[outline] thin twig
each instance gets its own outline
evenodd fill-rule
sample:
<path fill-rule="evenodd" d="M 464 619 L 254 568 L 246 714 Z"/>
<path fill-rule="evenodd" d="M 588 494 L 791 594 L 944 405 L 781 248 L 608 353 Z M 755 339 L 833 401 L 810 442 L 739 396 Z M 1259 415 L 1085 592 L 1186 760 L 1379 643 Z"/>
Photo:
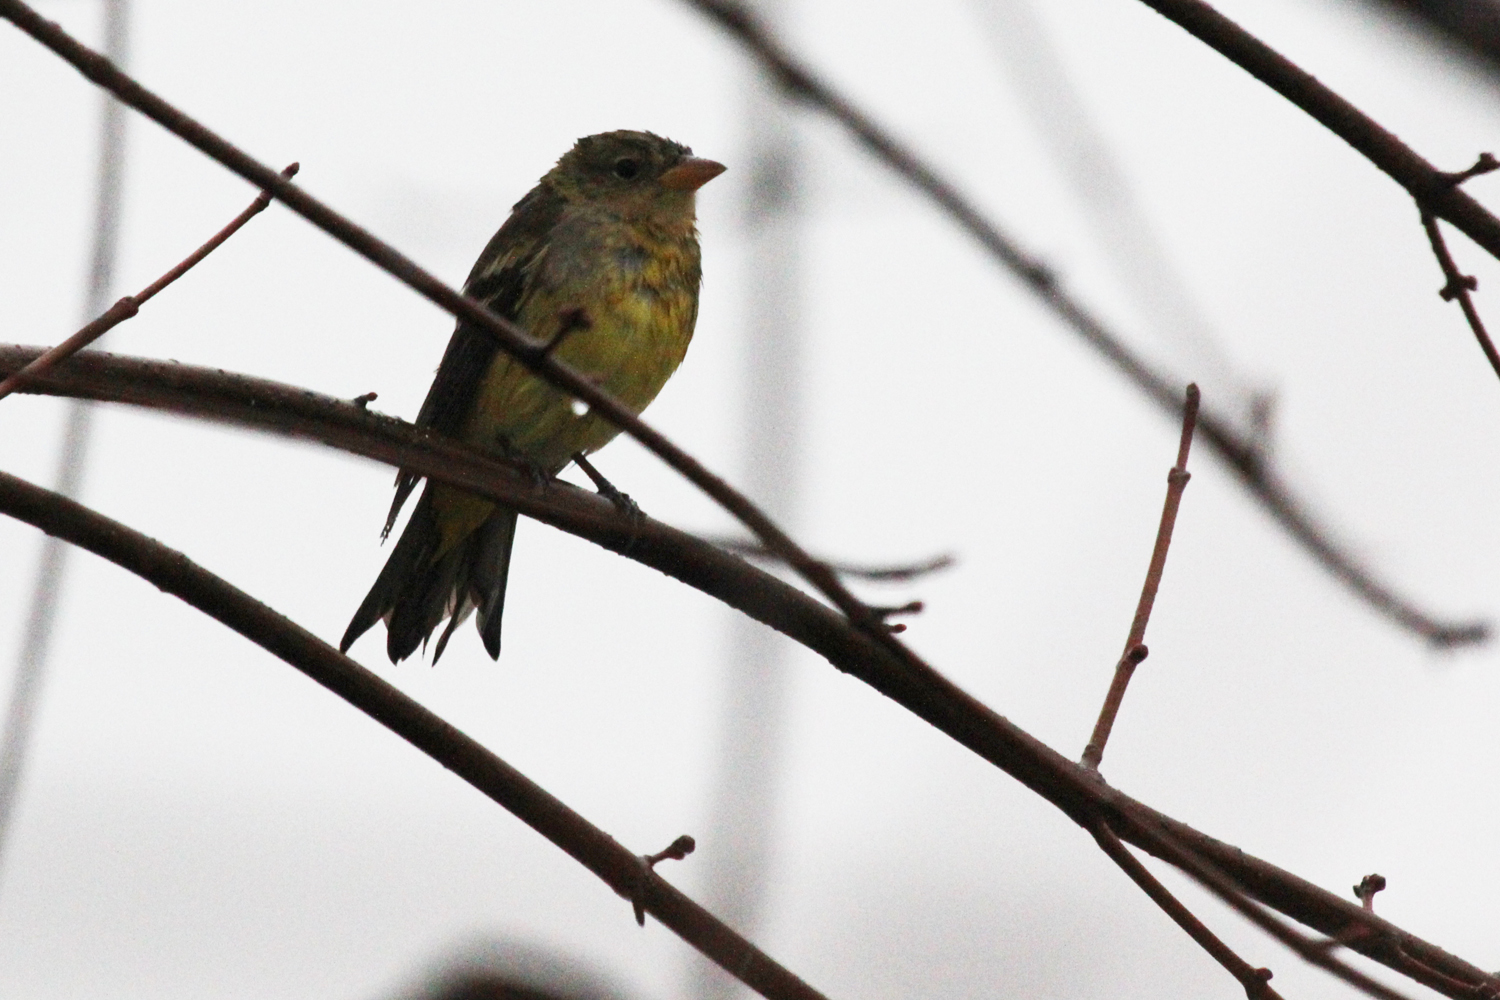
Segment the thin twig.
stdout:
<path fill-rule="evenodd" d="M 842 561 L 819 558 L 823 563 L 841 576 L 873 582 L 904 582 L 951 568 L 958 560 L 950 553 L 942 553 L 913 563 L 882 565 L 856 564 Z M 778 557 L 759 544 L 731 537 L 700 535 L 706 542 L 750 559 L 779 562 Z"/>
<path fill-rule="evenodd" d="M 627 898 L 763 996 L 804 1000 L 822 1000 L 817 992 L 655 874 L 653 867 L 478 743 L 370 671 L 257 600 L 168 547 L 60 495 L 0 472 L 0 510 L 125 568 L 179 598 L 266 649 L 423 751 L 536 830 Z M 663 856 L 684 856 L 691 843 L 680 839 Z"/>
<path fill-rule="evenodd" d="M 1324 889 L 1133 800 L 997 714 L 931 668 L 915 671 L 828 606 L 738 557 L 647 517 L 628 523 L 609 502 L 583 489 L 536 490 L 529 470 L 392 418 L 301 388 L 211 369 L 87 352 L 23 390 L 126 403 L 322 443 L 414 472 L 500 503 L 670 575 L 790 637 L 899 704 L 1031 789 L 1086 829 L 1102 814 L 1121 838 L 1176 865 L 1179 857 L 1141 829 L 1160 830 L 1231 877 L 1247 895 L 1324 934 L 1347 936 L 1349 947 L 1457 1000 L 1473 1000 L 1477 988 L 1498 984 L 1487 972 Z M 34 357 L 38 349 L 0 346 L 0 373 L 16 370 Z M 1368 929 L 1358 938 L 1349 936 L 1351 928 Z M 1443 974 L 1421 979 L 1425 968 Z M 1403 959 L 1394 946 L 1420 964 Z"/>
<path fill-rule="evenodd" d="M 186 258 L 134 296 L 124 296 L 102 314 L 65 340 L 41 355 L 25 368 L 0 381 L 0 400 L 10 394 L 27 379 L 50 369 L 97 340 L 116 325 L 135 316 L 144 304 L 202 260 L 269 205 L 271 198 L 270 191 L 263 191 L 243 212 Z M 293 162 L 281 172 L 281 177 L 289 179 L 298 172 L 299 164 Z"/>
<path fill-rule="evenodd" d="M 1500 377 L 1500 355 L 1481 321 L 1471 294 L 1477 287 L 1477 278 L 1461 273 L 1452 256 L 1433 212 L 1424 202 L 1418 201 L 1421 222 L 1427 235 L 1430 245 L 1444 275 L 1445 285 L 1438 293 L 1444 301 L 1457 300 L 1465 317 L 1481 348 L 1496 374 Z M 1463 171 L 1443 176 L 1449 187 L 1455 187 L 1472 177 L 1500 169 L 1500 163 L 1489 153 L 1482 153 L 1472 166 Z"/>
<path fill-rule="evenodd" d="M 1421 210 L 1421 221 L 1433 251 L 1444 273 L 1446 283 L 1439 293 L 1444 301 L 1457 300 L 1466 319 L 1480 347 L 1496 374 L 1500 377 L 1500 354 L 1485 328 L 1474 304 L 1471 293 L 1477 286 L 1477 278 L 1460 273 L 1450 253 L 1435 216 L 1429 211 Z"/>
<path fill-rule="evenodd" d="M 1176 463 L 1168 472 L 1168 486 L 1153 552 L 1130 630 L 1094 730 L 1082 756 L 1084 766 L 1096 771 L 1101 761 L 1105 747 L 1133 672 L 1148 654 L 1144 638 L 1161 580 L 1183 492 L 1191 476 L 1186 467 L 1199 412 L 1200 394 L 1196 384 L 1189 384 L 1186 391 L 1182 427 Z"/>
<path fill-rule="evenodd" d="M 1269 969 L 1252 967 L 1235 953 L 1183 904 L 1128 850 L 1105 822 L 1099 819 L 1090 830 L 1101 848 L 1157 905 L 1215 960 L 1240 982 L 1250 1000 L 1280 1000 L 1280 995 L 1268 984 L 1273 975 Z"/>
<path fill-rule="evenodd" d="M 1180 400 L 1173 381 L 1132 352 L 1115 332 L 1063 287 L 1054 272 L 1024 249 L 932 167 L 790 53 L 745 5 L 734 0 L 683 0 L 729 32 L 789 94 L 835 119 L 870 153 L 922 193 L 1042 301 L 1060 319 L 1165 411 L 1177 414 Z M 1484 622 L 1447 622 L 1439 620 L 1380 580 L 1326 530 L 1280 478 L 1258 438 L 1241 435 L 1230 423 L 1207 411 L 1200 417 L 1201 436 L 1280 525 L 1328 571 L 1384 616 L 1441 648 L 1484 642 L 1490 633 Z M 1444 217 L 1487 220 L 1495 226 L 1495 249 L 1500 252 L 1500 223 L 1469 199 L 1456 207 L 1444 202 Z"/>

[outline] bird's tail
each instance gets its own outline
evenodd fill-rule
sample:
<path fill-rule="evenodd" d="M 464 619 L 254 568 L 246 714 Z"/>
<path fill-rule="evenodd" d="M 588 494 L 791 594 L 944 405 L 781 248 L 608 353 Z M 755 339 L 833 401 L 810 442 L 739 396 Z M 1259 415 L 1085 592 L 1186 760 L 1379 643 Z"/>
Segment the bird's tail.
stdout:
<path fill-rule="evenodd" d="M 439 556 L 440 533 L 430 485 L 423 493 L 389 559 L 351 621 L 341 641 L 340 650 L 345 651 L 382 617 L 387 625 L 387 651 L 392 664 L 404 659 L 426 642 L 445 616 L 450 619 L 435 648 L 433 662 L 438 660 L 455 628 L 477 609 L 479 613 L 478 628 L 485 648 L 492 658 L 498 659 L 506 584 L 517 519 L 516 511 L 496 506 L 477 530 Z"/>

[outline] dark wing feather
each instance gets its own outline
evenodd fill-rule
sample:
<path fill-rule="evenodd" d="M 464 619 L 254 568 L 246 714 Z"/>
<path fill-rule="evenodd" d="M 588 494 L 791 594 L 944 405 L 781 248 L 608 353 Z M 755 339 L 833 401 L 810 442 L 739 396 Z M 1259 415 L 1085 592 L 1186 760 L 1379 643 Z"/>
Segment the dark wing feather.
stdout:
<path fill-rule="evenodd" d="M 539 184 L 513 207 L 512 214 L 487 244 L 464 284 L 465 294 L 484 303 L 490 310 L 507 319 L 516 319 L 538 256 L 546 250 L 546 239 L 567 204 L 550 186 Z M 416 424 L 452 438 L 461 434 L 472 410 L 478 390 L 499 348 L 489 334 L 461 320 L 447 347 L 435 377 L 417 417 Z M 404 470 L 397 474 L 396 492 L 382 535 L 387 537 L 401 509 L 421 477 Z"/>

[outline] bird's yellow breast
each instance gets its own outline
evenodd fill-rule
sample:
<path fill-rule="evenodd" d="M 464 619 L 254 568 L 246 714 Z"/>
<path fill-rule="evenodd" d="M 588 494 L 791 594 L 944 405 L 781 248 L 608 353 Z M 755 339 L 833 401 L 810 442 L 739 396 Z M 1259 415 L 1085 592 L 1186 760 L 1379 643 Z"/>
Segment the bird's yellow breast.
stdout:
<path fill-rule="evenodd" d="M 547 248 L 537 257 L 516 318 L 536 339 L 547 340 L 555 335 L 568 314 L 581 309 L 588 326 L 571 331 L 555 350 L 555 356 L 636 412 L 645 409 L 683 360 L 696 322 L 700 259 L 693 225 L 666 227 L 584 218 L 559 226 Z M 560 471 L 576 454 L 596 451 L 619 433 L 617 427 L 591 414 L 566 393 L 538 379 L 507 354 L 498 353 L 479 387 L 463 436 L 470 444 L 526 459 L 548 474 Z M 443 549 L 481 524 L 493 505 L 469 495 L 441 489 Z"/>
<path fill-rule="evenodd" d="M 551 339 L 562 325 L 564 316 L 581 309 L 587 325 L 566 335 L 554 355 L 638 413 L 650 403 L 684 358 L 696 320 L 699 262 L 695 239 L 677 239 L 619 224 L 604 232 L 586 234 L 583 247 L 550 246 L 537 262 L 535 283 L 521 304 L 518 319 L 536 338 Z M 465 438 L 480 447 L 496 447 L 527 459 L 550 473 L 561 469 L 575 453 L 595 451 L 619 432 L 614 426 L 575 407 L 572 397 L 535 377 L 507 355 L 497 355 L 480 387 Z M 562 241 L 573 235 L 565 231 L 559 234 Z"/>

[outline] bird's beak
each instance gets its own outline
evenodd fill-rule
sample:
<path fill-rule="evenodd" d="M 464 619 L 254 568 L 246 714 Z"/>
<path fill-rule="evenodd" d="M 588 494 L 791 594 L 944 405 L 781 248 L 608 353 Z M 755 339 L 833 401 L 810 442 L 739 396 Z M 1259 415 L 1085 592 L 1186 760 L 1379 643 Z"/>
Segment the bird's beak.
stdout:
<path fill-rule="evenodd" d="M 715 161 L 697 157 L 686 157 L 661 175 L 658 181 L 662 186 L 673 190 L 694 191 L 726 170 L 725 166 Z"/>

